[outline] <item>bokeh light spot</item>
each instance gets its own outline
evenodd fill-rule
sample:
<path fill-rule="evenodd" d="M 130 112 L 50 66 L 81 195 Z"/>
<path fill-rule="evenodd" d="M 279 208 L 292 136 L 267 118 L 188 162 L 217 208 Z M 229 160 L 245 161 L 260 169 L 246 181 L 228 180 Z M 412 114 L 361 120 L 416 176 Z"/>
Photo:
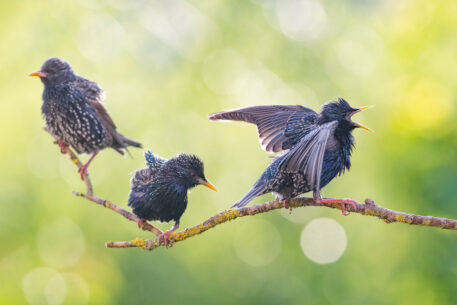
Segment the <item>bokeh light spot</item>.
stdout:
<path fill-rule="evenodd" d="M 23 278 L 22 283 L 22 287 L 25 297 L 30 305 L 36 305 L 49 304 L 56 305 L 61 304 L 66 292 L 65 288 L 65 284 L 62 279 L 61 275 L 51 268 L 45 267 L 38 267 L 27 273 Z"/>
<path fill-rule="evenodd" d="M 287 0 L 283 1 L 276 1 L 276 16 L 283 34 L 292 39 L 303 42 L 309 42 L 319 37 L 325 28 L 327 21 L 327 16 L 324 8 L 320 2 L 316 0 Z"/>
<path fill-rule="evenodd" d="M 273 224 L 264 220 L 251 220 L 240 226 L 235 236 L 234 242 L 235 250 L 239 258 L 247 264 L 255 267 L 264 266 L 272 263 L 279 253 L 281 246 L 281 238 L 279 232 Z"/>
<path fill-rule="evenodd" d="M 62 274 L 63 279 L 65 280 L 66 288 L 66 292 L 67 290 L 66 296 L 65 303 L 76 305 L 86 305 L 89 301 L 89 288 L 86 282 L 79 274 L 71 272 L 67 272 Z"/>
<path fill-rule="evenodd" d="M 97 62 L 110 60 L 118 56 L 126 45 L 127 42 L 125 38 L 125 30 L 119 22 L 108 14 L 99 14 L 95 15 L 92 15 L 85 20 L 82 24 L 77 42 L 81 54 L 91 61 Z"/>
<path fill-rule="evenodd" d="M 61 274 L 58 273 L 52 277 L 47 283 L 45 287 L 45 296 L 47 301 L 49 305 L 58 305 L 62 304 L 67 292 L 65 281 Z"/>
<path fill-rule="evenodd" d="M 310 260 L 319 264 L 328 264 L 337 261 L 343 254 L 347 245 L 347 240 L 345 230 L 339 223 L 332 219 L 328 218 L 318 218 L 311 221 L 303 230 L 301 236 L 301 246 L 304 253 Z"/>
<path fill-rule="evenodd" d="M 151 2 L 148 8 L 143 11 L 141 15 L 140 20 L 143 26 L 163 43 L 174 51 L 187 58 L 193 60 L 197 60 L 201 54 L 202 49 L 211 38 L 214 27 L 210 19 L 191 4 L 185 1 L 173 0 L 159 2 Z"/>
<path fill-rule="evenodd" d="M 38 231 L 37 238 L 38 250 L 40 255 L 45 262 L 50 265 L 59 268 L 71 266 L 76 263 L 84 252 L 85 248 L 85 239 L 83 233 L 77 224 L 68 219 L 60 219 L 56 221 L 48 223 Z"/>
<path fill-rule="evenodd" d="M 248 62 L 238 53 L 231 49 L 223 49 L 214 51 L 208 55 L 204 62 L 202 72 L 204 81 L 211 90 L 219 94 L 234 94 L 240 91 L 246 83 L 247 79 L 244 77 L 249 71 Z"/>
<path fill-rule="evenodd" d="M 335 51 L 339 61 L 344 68 L 357 76 L 364 77 L 372 75 L 376 70 L 378 63 L 381 62 L 381 58 L 383 51 L 383 44 L 382 40 L 376 32 L 367 27 L 353 27 L 343 34 L 337 46 Z"/>

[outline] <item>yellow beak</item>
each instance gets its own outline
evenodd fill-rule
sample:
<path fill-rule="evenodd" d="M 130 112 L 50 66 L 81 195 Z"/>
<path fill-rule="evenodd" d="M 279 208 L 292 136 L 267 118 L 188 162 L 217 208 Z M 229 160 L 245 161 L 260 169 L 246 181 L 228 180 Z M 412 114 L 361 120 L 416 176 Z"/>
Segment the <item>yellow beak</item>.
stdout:
<path fill-rule="evenodd" d="M 358 127 L 366 130 L 372 132 L 374 132 L 375 131 L 371 129 L 366 126 L 361 124 L 357 122 L 354 122 L 353 120 L 353 124 Z M 365 106 L 360 108 L 356 111 L 353 114 L 363 111 L 367 109 L 369 109 L 375 107 L 371 105 L 372 106 Z"/>
<path fill-rule="evenodd" d="M 47 75 L 46 73 L 39 71 L 34 71 L 36 72 L 29 73 L 28 76 L 42 77 L 46 77 Z"/>
<path fill-rule="evenodd" d="M 375 131 L 371 129 L 366 126 L 361 124 L 357 122 L 353 122 L 355 121 L 352 122 L 358 127 L 366 130 L 372 132 L 373 132 Z"/>
<path fill-rule="evenodd" d="M 373 108 L 375 106 L 371 105 L 370 106 L 366 106 L 359 108 L 357 112 L 355 113 L 363 111 L 367 109 Z"/>
<path fill-rule="evenodd" d="M 217 192 L 218 191 L 215 186 L 211 183 L 207 181 L 203 180 L 199 183 Z"/>

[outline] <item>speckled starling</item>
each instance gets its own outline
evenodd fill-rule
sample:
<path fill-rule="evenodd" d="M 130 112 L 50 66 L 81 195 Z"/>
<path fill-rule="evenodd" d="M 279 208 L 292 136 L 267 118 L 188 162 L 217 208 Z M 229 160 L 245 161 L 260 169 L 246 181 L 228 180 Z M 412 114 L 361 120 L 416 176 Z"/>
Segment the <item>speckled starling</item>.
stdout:
<path fill-rule="evenodd" d="M 356 128 L 361 128 L 372 131 L 368 128 L 351 120 L 352 115 L 370 107 L 352 108 L 346 100 L 339 98 L 338 100 L 324 105 L 320 114 L 300 105 L 288 106 L 279 105 L 250 107 L 211 114 L 209 118 L 216 121 L 222 120 L 243 121 L 256 124 L 262 147 L 268 152 L 283 152 L 268 167 L 247 194 L 232 207 L 243 207 L 256 197 L 266 193 L 272 192 L 277 195 L 277 199 L 283 201 L 285 206 L 288 199 L 313 190 L 313 198 L 323 203 L 341 203 L 343 212 L 346 216 L 343 204 L 354 204 L 351 200 L 321 199 L 320 189 L 327 185 L 332 179 L 350 169 L 351 163 L 350 158 L 354 143 L 354 139 L 351 133 Z"/>
<path fill-rule="evenodd" d="M 174 221 L 174 226 L 169 230 L 163 233 L 163 237 L 166 245 L 168 240 L 168 236 L 179 227 L 180 218 L 183 214 L 187 206 L 187 194 L 189 189 L 201 184 L 216 191 L 216 188 L 205 178 L 203 162 L 196 155 L 180 154 L 168 160 L 155 155 L 150 151 L 146 151 L 145 156 L 147 167 L 136 171 L 131 180 L 131 189 L 127 205 L 132 207 L 133 213 L 141 219 L 138 223 L 139 228 L 145 220 L 156 220 L 164 222 Z"/>
<path fill-rule="evenodd" d="M 40 70 L 29 74 L 29 76 L 38 76 L 44 84 L 42 111 L 47 127 L 53 136 L 57 138 L 62 153 L 66 152 L 68 145 L 72 147 L 79 153 L 87 153 L 92 155 L 87 163 L 79 168 L 82 180 L 87 173 L 87 168 L 97 153 L 106 147 L 110 147 L 122 154 L 127 146 L 141 147 L 141 144 L 126 137 L 117 132 L 116 127 L 103 105 L 104 92 L 96 83 L 75 74 L 70 65 L 66 62 L 58 58 L 49 58 L 43 65 Z"/>

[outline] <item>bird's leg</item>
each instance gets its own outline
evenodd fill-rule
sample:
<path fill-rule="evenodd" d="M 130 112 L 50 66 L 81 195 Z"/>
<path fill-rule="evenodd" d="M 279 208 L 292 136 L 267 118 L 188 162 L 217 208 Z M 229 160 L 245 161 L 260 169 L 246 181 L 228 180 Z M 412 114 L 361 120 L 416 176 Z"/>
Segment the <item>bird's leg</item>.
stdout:
<path fill-rule="evenodd" d="M 61 140 L 58 140 L 57 143 L 59 147 L 62 154 L 66 154 L 68 151 L 68 146 L 65 141 Z"/>
<path fill-rule="evenodd" d="M 325 199 L 316 200 L 316 202 L 326 204 L 340 204 L 341 206 L 342 213 L 345 217 L 346 216 L 350 214 L 345 210 L 345 205 L 351 205 L 355 211 L 357 202 L 353 200 L 349 199 L 345 199 L 327 198 L 323 198 Z"/>
<path fill-rule="evenodd" d="M 173 227 L 171 229 L 164 232 L 160 235 L 159 236 L 159 240 L 163 238 L 165 246 L 168 247 L 168 239 L 171 233 L 172 233 L 179 228 L 179 222 L 175 222 Z"/>
<path fill-rule="evenodd" d="M 81 176 L 81 178 L 83 181 L 86 175 L 87 177 L 87 169 L 90 164 L 94 158 L 98 153 L 98 150 L 96 150 L 92 155 L 86 164 L 83 165 L 79 167 L 78 172 Z"/>

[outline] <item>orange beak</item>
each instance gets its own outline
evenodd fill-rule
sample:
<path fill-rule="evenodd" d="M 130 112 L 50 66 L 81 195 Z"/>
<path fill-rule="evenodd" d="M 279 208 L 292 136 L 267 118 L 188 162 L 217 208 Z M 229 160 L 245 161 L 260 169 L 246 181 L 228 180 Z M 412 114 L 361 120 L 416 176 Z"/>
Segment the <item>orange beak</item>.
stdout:
<path fill-rule="evenodd" d="M 218 191 L 214 185 L 209 182 L 205 180 L 201 180 L 200 183 L 201 184 L 217 192 Z"/>
<path fill-rule="evenodd" d="M 38 70 L 38 71 L 33 72 L 28 74 L 28 76 L 42 77 L 46 77 L 47 75 L 47 74 Z"/>

